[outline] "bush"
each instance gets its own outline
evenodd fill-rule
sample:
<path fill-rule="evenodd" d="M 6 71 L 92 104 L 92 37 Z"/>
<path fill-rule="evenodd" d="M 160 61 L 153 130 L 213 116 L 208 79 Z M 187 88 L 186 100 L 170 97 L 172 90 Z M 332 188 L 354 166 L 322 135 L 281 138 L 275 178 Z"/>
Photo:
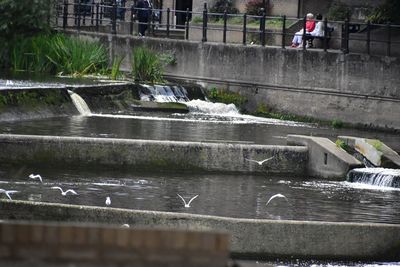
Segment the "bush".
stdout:
<path fill-rule="evenodd" d="M 232 0 L 217 0 L 213 7 L 211 9 L 210 7 L 210 12 L 213 13 L 224 13 L 225 11 L 225 9 L 228 14 L 237 14 L 238 12 L 238 11 L 234 6 L 232 2 Z"/>
<path fill-rule="evenodd" d="M 334 120 L 331 122 L 331 126 L 334 128 L 341 128 L 345 125 L 344 124 L 341 120 L 334 119 L 336 120 Z"/>
<path fill-rule="evenodd" d="M 267 2 L 264 7 L 263 3 L 263 0 L 251 0 L 246 3 L 246 13 L 249 15 L 261 16 L 262 14 L 261 8 L 265 8 L 266 14 L 269 14 L 270 12 L 271 6 L 268 6 Z"/>
<path fill-rule="evenodd" d="M 381 23 L 379 24 L 389 23 L 400 24 L 400 1 L 396 0 L 387 0 L 382 4 L 380 5 L 372 11 L 372 13 L 367 17 L 370 22 L 375 23 Z"/>
<path fill-rule="evenodd" d="M 327 18 L 330 20 L 337 21 L 343 21 L 348 18 L 350 18 L 352 14 L 352 10 L 346 5 L 347 4 L 334 2 L 330 7 L 327 14 Z"/>
<path fill-rule="evenodd" d="M 239 95 L 241 94 L 221 90 L 214 87 L 209 91 L 208 96 L 209 99 L 214 102 L 218 102 L 222 103 L 229 104 L 233 103 L 240 111 L 243 111 L 246 103 L 248 101 L 246 97 Z"/>
<path fill-rule="evenodd" d="M 343 149 L 343 150 L 348 151 L 349 151 L 350 148 L 348 144 L 342 140 L 338 139 L 335 142 L 336 146 Z"/>

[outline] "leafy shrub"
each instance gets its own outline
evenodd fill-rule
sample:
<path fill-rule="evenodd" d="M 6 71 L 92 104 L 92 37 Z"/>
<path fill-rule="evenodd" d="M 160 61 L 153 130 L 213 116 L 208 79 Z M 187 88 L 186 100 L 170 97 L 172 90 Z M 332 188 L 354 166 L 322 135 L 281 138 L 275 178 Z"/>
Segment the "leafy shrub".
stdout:
<path fill-rule="evenodd" d="M 121 74 L 120 73 L 120 66 L 124 58 L 125 57 L 117 57 L 113 59 L 113 61 L 111 71 L 111 78 L 112 80 L 116 80 Z"/>
<path fill-rule="evenodd" d="M 159 82 L 163 82 L 163 66 L 157 54 L 151 50 L 144 47 L 133 48 L 132 65 L 132 74 L 134 78 L 140 81 L 147 81 L 152 83 Z"/>
<path fill-rule="evenodd" d="M 336 119 L 332 121 L 331 126 L 334 128 L 341 128 L 345 125 L 344 124 L 341 120 L 338 120 Z"/>
<path fill-rule="evenodd" d="M 261 8 L 264 8 L 266 12 L 266 14 L 268 14 L 270 13 L 271 5 L 266 3 L 265 2 L 265 7 L 263 4 L 263 0 L 251 0 L 246 3 L 246 13 L 250 15 L 261 16 L 262 14 Z"/>
<path fill-rule="evenodd" d="M 380 5 L 372 11 L 372 13 L 367 17 L 370 22 L 375 23 L 389 23 L 400 24 L 400 1 L 396 0 L 387 0 L 382 4 Z"/>
<path fill-rule="evenodd" d="M 350 18 L 352 14 L 352 10 L 346 4 L 339 2 L 336 2 L 332 3 L 329 9 L 327 14 L 327 18 L 330 20 L 339 21 L 344 21 L 345 19 Z"/>
<path fill-rule="evenodd" d="M 224 13 L 225 11 L 225 9 L 228 14 L 236 14 L 238 13 L 238 9 L 235 8 L 233 4 L 232 0 L 217 0 L 213 7 L 211 9 L 210 7 L 210 12 L 213 13 Z"/>

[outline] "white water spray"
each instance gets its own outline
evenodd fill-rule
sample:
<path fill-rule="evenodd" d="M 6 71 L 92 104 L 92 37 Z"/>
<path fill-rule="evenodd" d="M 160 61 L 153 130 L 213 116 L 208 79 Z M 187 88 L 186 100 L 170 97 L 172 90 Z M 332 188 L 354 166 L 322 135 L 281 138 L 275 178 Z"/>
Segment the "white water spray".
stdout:
<path fill-rule="evenodd" d="M 355 182 L 383 187 L 400 187 L 400 169 L 375 168 L 357 168 L 350 171 L 347 175 L 347 180 L 351 182 Z"/>
<path fill-rule="evenodd" d="M 86 116 L 88 116 L 92 114 L 90 109 L 84 99 L 77 94 L 72 91 L 68 90 L 68 92 L 71 98 L 73 103 L 81 115 Z"/>

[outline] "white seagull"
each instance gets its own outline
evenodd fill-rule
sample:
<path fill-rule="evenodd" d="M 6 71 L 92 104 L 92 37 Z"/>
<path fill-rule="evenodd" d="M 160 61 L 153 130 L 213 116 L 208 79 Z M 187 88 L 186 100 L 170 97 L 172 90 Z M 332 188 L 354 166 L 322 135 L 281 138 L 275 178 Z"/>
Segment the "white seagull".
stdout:
<path fill-rule="evenodd" d="M 11 194 L 19 192 L 19 191 L 12 190 L 8 190 L 0 189 L 0 193 L 5 193 L 6 197 L 7 196 L 11 201 L 12 199 L 10 195 Z"/>
<path fill-rule="evenodd" d="M 184 202 L 184 206 L 185 208 L 189 208 L 191 203 L 194 199 L 198 197 L 198 195 L 195 196 L 190 199 L 188 203 L 187 204 L 185 200 L 181 195 L 177 194 L 182 200 Z"/>
<path fill-rule="evenodd" d="M 50 188 L 52 189 L 56 189 L 60 190 L 62 195 L 65 196 L 69 193 L 74 194 L 72 195 L 77 195 L 77 192 L 72 189 L 69 189 L 65 191 L 64 192 L 62 188 L 57 186 L 53 186 L 53 187 Z"/>
<path fill-rule="evenodd" d="M 275 198 L 283 198 L 288 202 L 287 198 L 283 195 L 281 194 L 276 194 L 271 197 L 270 198 L 266 204 L 266 207 L 270 202 L 271 201 Z"/>
<path fill-rule="evenodd" d="M 111 201 L 110 197 L 106 197 L 106 199 L 105 203 L 107 206 L 111 205 Z"/>
<path fill-rule="evenodd" d="M 266 162 L 274 158 L 274 156 L 271 157 L 266 159 L 265 159 L 261 161 L 254 160 L 245 158 L 244 159 L 251 162 L 254 162 L 260 165 L 260 166 L 264 164 Z"/>
<path fill-rule="evenodd" d="M 36 179 L 40 180 L 41 183 L 43 183 L 42 178 L 40 174 L 34 175 L 35 174 L 30 174 L 29 177 L 31 179 Z"/>

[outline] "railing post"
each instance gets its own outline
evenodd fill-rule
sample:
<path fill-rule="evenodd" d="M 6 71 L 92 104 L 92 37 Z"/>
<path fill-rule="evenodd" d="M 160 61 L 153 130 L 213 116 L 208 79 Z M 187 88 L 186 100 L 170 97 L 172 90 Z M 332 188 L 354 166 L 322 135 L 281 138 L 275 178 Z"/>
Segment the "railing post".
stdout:
<path fill-rule="evenodd" d="M 114 0 L 112 6 L 112 11 L 111 9 L 112 15 L 111 13 L 112 24 L 112 28 L 111 32 L 112 34 L 116 34 L 116 22 L 117 12 L 117 8 L 116 1 Z"/>
<path fill-rule="evenodd" d="M 81 21 L 81 0 L 79 0 L 78 3 L 78 8 L 77 10 L 78 14 L 77 27 L 78 31 L 80 31 Z"/>
<path fill-rule="evenodd" d="M 151 16 L 150 19 L 147 20 L 147 26 L 148 32 L 150 35 L 151 31 L 151 27 L 152 17 L 151 19 L 152 15 L 152 8 L 150 7 L 148 7 L 147 11 L 150 16 Z"/>
<path fill-rule="evenodd" d="M 105 1 L 101 0 L 100 5 L 100 24 L 103 24 L 104 8 L 104 2 Z"/>
<path fill-rule="evenodd" d="M 99 3 L 96 3 L 96 32 L 100 31 L 99 30 L 99 15 L 100 7 Z"/>
<path fill-rule="evenodd" d="M 245 12 L 243 15 L 243 39 L 242 41 L 243 45 L 246 45 L 247 41 L 247 15 Z"/>
<path fill-rule="evenodd" d="M 223 14 L 223 43 L 226 43 L 226 39 L 227 27 L 227 11 L 225 10 Z"/>
<path fill-rule="evenodd" d="M 387 23 L 387 56 L 390 56 L 391 54 L 391 27 L 390 23 Z"/>
<path fill-rule="evenodd" d="M 189 26 L 190 26 L 189 22 L 189 18 L 190 12 L 188 7 L 186 10 L 186 24 L 185 39 L 188 40 L 189 38 Z"/>
<path fill-rule="evenodd" d="M 327 52 L 328 41 L 327 37 L 328 39 L 328 22 L 326 17 L 324 20 L 324 33 L 323 46 L 324 52 Z"/>
<path fill-rule="evenodd" d="M 302 48 L 304 52 L 306 49 L 306 28 L 307 16 L 304 16 L 303 21 L 303 26 L 302 41 Z"/>
<path fill-rule="evenodd" d="M 81 9 L 83 9 L 83 12 L 82 25 L 86 25 L 86 11 L 87 5 L 88 4 L 84 3 L 81 5 Z"/>
<path fill-rule="evenodd" d="M 370 21 L 367 21 L 367 38 L 366 42 L 367 40 L 366 46 L 367 54 L 370 55 L 370 34 L 371 28 Z"/>
<path fill-rule="evenodd" d="M 94 23 L 94 19 L 95 7 L 95 2 L 96 1 L 92 0 L 91 9 L 91 25 L 95 24 Z"/>
<path fill-rule="evenodd" d="M 282 18 L 283 21 L 282 26 L 282 39 L 281 48 L 284 49 L 285 49 L 286 35 L 286 15 L 283 15 Z"/>
<path fill-rule="evenodd" d="M 349 53 L 349 20 L 350 19 L 346 18 L 344 26 L 344 32 L 343 41 L 342 50 L 345 54 Z"/>
<path fill-rule="evenodd" d="M 208 18 L 207 3 L 204 3 L 203 17 L 202 34 L 203 32 L 202 37 L 202 42 L 207 42 L 207 26 Z"/>
<path fill-rule="evenodd" d="M 260 37 L 261 40 L 260 41 L 262 46 L 265 46 L 265 32 L 266 16 L 265 9 L 263 8 L 261 8 L 262 13 L 262 17 L 260 23 L 260 28 L 261 32 Z"/>
<path fill-rule="evenodd" d="M 170 8 L 167 8 L 167 19 L 166 32 L 167 38 L 169 38 L 170 32 Z"/>
<path fill-rule="evenodd" d="M 130 35 L 134 34 L 133 33 L 133 29 L 134 15 L 134 6 L 132 3 L 130 10 Z"/>
<path fill-rule="evenodd" d="M 63 29 L 67 29 L 66 28 L 68 24 L 68 1 L 66 0 L 64 0 L 63 13 Z"/>

